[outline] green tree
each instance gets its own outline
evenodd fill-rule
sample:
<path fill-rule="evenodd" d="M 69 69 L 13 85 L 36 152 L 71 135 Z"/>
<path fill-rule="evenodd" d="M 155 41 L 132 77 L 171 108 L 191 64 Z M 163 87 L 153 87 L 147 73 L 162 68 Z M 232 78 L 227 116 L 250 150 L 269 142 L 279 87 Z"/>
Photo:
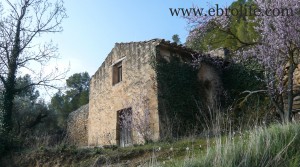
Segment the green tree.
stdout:
<path fill-rule="evenodd" d="M 64 93 L 60 91 L 59 91 L 52 97 L 51 102 L 51 107 L 58 113 L 59 117 L 59 122 L 60 126 L 64 126 L 65 125 L 65 121 L 68 116 L 69 113 L 88 103 L 89 101 L 89 85 L 90 77 L 88 73 L 86 72 L 82 72 L 84 73 L 76 73 L 69 77 L 66 81 L 67 89 Z"/>
<path fill-rule="evenodd" d="M 78 73 L 74 74 L 67 79 L 66 81 L 68 89 L 66 92 L 66 95 L 67 97 L 70 101 L 70 108 L 72 111 L 77 109 L 81 106 L 88 103 L 89 87 L 90 75 L 86 72 L 83 73 Z"/>
<path fill-rule="evenodd" d="M 35 102 L 39 96 L 39 91 L 37 90 L 36 89 L 34 85 L 29 87 L 26 85 L 31 85 L 33 82 L 30 75 L 26 74 L 26 75 L 19 77 L 16 80 L 16 88 L 19 89 L 24 88 L 15 95 L 19 97 L 27 98 L 32 101 Z"/>
<path fill-rule="evenodd" d="M 181 42 L 178 34 L 174 34 L 172 37 L 173 42 L 178 43 L 176 44 L 181 44 Z"/>
<path fill-rule="evenodd" d="M 206 22 L 199 28 L 192 29 L 188 38 L 187 42 L 187 46 L 195 50 L 202 51 L 208 51 L 213 50 L 219 48 L 225 48 L 230 49 L 231 53 L 245 47 L 256 45 L 259 38 L 259 34 L 255 31 L 254 27 L 258 23 L 254 22 L 255 16 L 250 16 L 248 12 L 247 14 L 234 16 L 230 15 L 227 22 L 220 23 L 217 17 L 213 17 Z M 240 5 L 245 6 L 251 6 L 255 7 L 257 5 L 253 1 L 239 0 L 232 3 L 229 8 L 234 8 L 239 9 Z M 222 25 L 224 24 L 229 24 L 226 26 Z M 186 18 L 191 20 L 192 18 Z"/>
<path fill-rule="evenodd" d="M 13 103 L 12 124 L 13 133 L 9 134 L 9 136 L 5 135 L 0 135 L 0 153 L 13 147 L 19 146 L 20 144 L 24 144 L 27 142 L 31 142 L 31 140 L 25 140 L 33 136 L 35 137 L 45 133 L 50 134 L 55 132 L 58 130 L 57 121 L 57 117 L 53 111 L 49 109 L 49 108 L 42 98 L 40 98 L 38 89 L 36 91 L 36 86 L 32 85 L 34 86 L 27 87 L 18 92 L 14 98 Z M 33 82 L 29 74 L 21 77 L 16 78 L 16 89 L 22 88 L 27 85 L 31 85 Z"/>
<path fill-rule="evenodd" d="M 54 112 L 50 110 L 42 98 L 40 98 L 38 89 L 36 91 L 36 86 L 32 86 L 26 88 L 19 92 L 14 99 L 13 114 L 13 128 L 17 134 L 21 135 L 26 134 L 31 134 L 40 131 L 45 132 L 46 130 L 48 133 L 50 128 L 54 129 L 56 126 L 56 117 Z M 21 88 L 25 85 L 29 85 L 33 83 L 32 79 L 31 79 L 30 75 L 24 75 L 26 76 L 16 78 L 16 88 Z M 37 128 L 43 125 L 43 129 Z M 44 126 L 48 124 L 50 126 Z"/>

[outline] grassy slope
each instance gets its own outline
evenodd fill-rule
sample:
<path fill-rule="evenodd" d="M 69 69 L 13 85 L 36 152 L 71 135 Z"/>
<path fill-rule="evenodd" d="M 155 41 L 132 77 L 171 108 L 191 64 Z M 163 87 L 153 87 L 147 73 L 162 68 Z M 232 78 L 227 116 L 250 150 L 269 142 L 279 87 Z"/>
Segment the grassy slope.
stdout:
<path fill-rule="evenodd" d="M 300 167 L 300 124 L 296 124 L 282 125 L 276 124 L 278 125 L 273 125 L 268 128 L 259 127 L 243 135 L 243 133 L 237 137 L 231 138 L 227 138 L 223 143 L 220 139 L 214 147 L 208 149 L 205 155 L 194 158 L 187 161 L 179 161 L 176 166 L 193 166 L 206 167 L 210 166 L 217 167 L 255 167 Z"/>
<path fill-rule="evenodd" d="M 151 165 L 156 166 L 165 162 L 171 162 L 176 159 L 179 160 L 184 159 L 188 151 L 185 149 L 193 150 L 193 147 L 199 146 L 193 152 L 197 154 L 206 148 L 206 140 L 200 139 L 194 140 L 196 139 L 186 139 L 175 142 L 163 142 L 147 144 L 147 145 L 124 148 L 84 148 L 80 149 L 78 148 L 62 145 L 52 148 L 46 148 L 42 147 L 30 150 L 29 149 L 15 152 L 2 158 L 2 166 L 25 166 L 43 166 L 47 167 L 58 166 L 74 166 L 83 167 L 112 165 L 117 166 L 136 166 L 140 165 L 147 166 Z M 204 147 L 199 148 L 200 145 Z"/>
<path fill-rule="evenodd" d="M 59 146 L 55 148 L 40 148 L 36 150 L 25 150 L 20 152 L 16 152 L 2 159 L 4 166 L 70 166 L 102 166 L 106 165 L 123 166 L 136 166 L 140 165 L 145 166 L 200 166 L 207 167 L 211 166 L 218 167 L 234 167 L 238 166 L 245 167 L 264 167 L 268 166 L 273 167 L 286 167 L 284 166 L 296 167 L 300 166 L 300 124 L 278 125 L 273 125 L 268 128 L 260 127 L 242 134 L 234 134 L 232 133 L 227 136 L 211 139 L 199 139 L 191 138 L 169 143 L 165 142 L 148 144 L 143 146 L 139 146 L 127 148 L 104 149 L 100 148 L 78 149 L 73 147 Z"/>

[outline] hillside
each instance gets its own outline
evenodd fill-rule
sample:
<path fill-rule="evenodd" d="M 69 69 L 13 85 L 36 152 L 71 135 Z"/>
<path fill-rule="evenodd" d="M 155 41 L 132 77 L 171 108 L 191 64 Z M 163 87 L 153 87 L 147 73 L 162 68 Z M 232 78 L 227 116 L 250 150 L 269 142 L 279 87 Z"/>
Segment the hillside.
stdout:
<path fill-rule="evenodd" d="M 119 148 L 115 147 L 107 148 L 78 148 L 61 144 L 52 148 L 46 148 L 42 147 L 30 150 L 22 150 L 14 152 L 1 159 L 2 165 L 7 167 L 22 166 L 26 167 L 33 166 L 49 167 L 56 166 L 72 166 L 76 167 L 93 166 L 216 166 L 240 166 L 245 167 L 256 166 L 267 167 L 265 166 L 279 167 L 286 166 L 295 167 L 299 167 L 300 163 L 300 128 L 300 124 L 294 124 L 284 125 L 276 124 L 269 127 L 260 127 L 244 132 L 230 132 L 228 135 L 211 138 L 200 138 L 192 137 L 172 142 L 168 142 L 152 143 L 141 146 L 136 146 L 125 148 Z"/>

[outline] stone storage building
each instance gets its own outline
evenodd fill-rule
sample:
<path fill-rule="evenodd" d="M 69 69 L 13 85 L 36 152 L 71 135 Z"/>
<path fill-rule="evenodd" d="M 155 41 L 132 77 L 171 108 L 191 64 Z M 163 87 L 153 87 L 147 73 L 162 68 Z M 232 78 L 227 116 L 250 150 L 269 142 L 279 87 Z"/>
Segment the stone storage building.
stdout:
<path fill-rule="evenodd" d="M 191 118 L 190 112 L 195 112 L 194 99 L 189 97 L 197 98 L 200 94 L 205 101 L 212 105 L 218 90 L 221 86 L 220 79 L 216 70 L 210 65 L 205 63 L 197 70 L 190 66 L 193 56 L 195 52 L 180 45 L 160 39 L 155 39 L 142 42 L 117 43 L 100 67 L 92 77 L 90 84 L 89 111 L 88 118 L 88 146 L 95 146 L 112 145 L 129 146 L 135 144 L 140 144 L 146 141 L 156 141 L 169 135 L 174 135 L 174 126 L 169 125 L 177 123 L 176 116 L 181 117 Z M 176 113 L 179 108 L 182 112 L 181 115 Z M 174 116 L 172 119 L 168 116 Z"/>

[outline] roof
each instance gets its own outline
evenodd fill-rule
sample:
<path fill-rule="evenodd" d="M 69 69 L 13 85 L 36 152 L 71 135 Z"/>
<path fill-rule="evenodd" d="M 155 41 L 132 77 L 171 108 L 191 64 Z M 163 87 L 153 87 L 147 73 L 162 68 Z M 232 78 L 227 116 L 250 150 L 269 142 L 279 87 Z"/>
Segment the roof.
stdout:
<path fill-rule="evenodd" d="M 159 45 L 164 46 L 168 46 L 173 48 L 180 49 L 180 50 L 188 52 L 192 54 L 198 54 L 196 53 L 200 54 L 199 53 L 181 44 L 177 44 L 176 42 L 172 42 L 167 40 L 158 38 L 154 38 L 154 39 L 144 41 L 134 42 L 117 43 L 116 42 L 116 46 L 118 44 L 123 44 L 140 43 L 151 43 L 158 46 Z"/>
<path fill-rule="evenodd" d="M 154 39 L 143 41 L 133 42 L 127 42 L 115 43 L 115 47 L 114 48 L 118 45 L 122 45 L 139 44 L 151 44 L 155 46 L 171 47 L 170 48 L 181 50 L 179 51 L 184 52 L 190 54 L 196 59 L 195 63 L 204 62 L 220 66 L 223 64 L 224 60 L 223 58 L 212 56 L 209 54 L 200 53 L 193 50 L 181 44 L 177 44 L 176 42 L 172 42 L 167 40 L 158 38 L 154 38 Z M 101 65 L 96 72 L 102 67 L 106 60 L 101 64 Z M 92 78 L 94 76 L 93 74 Z"/>

